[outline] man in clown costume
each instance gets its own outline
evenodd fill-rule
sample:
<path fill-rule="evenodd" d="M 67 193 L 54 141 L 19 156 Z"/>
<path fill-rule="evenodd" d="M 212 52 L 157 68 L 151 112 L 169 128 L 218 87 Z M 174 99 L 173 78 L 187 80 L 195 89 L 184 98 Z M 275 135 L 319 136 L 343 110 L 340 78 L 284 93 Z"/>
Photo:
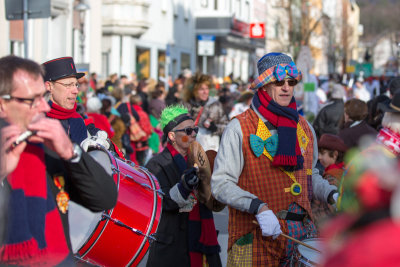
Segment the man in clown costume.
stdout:
<path fill-rule="evenodd" d="M 280 234 L 284 233 L 300 240 L 316 236 L 316 230 L 312 220 L 310 202 L 313 197 L 319 200 L 333 204 L 337 198 L 337 188 L 321 178 L 315 166 L 318 156 L 317 141 L 313 128 L 298 112 L 293 93 L 295 85 L 301 81 L 302 75 L 290 57 L 281 53 L 270 53 L 263 56 L 257 63 L 259 77 L 250 85 L 255 92 L 250 109 L 232 119 L 225 129 L 214 165 L 214 170 L 211 181 L 212 193 L 217 200 L 229 206 L 228 266 L 269 266 L 288 265 L 294 250 L 294 243 Z"/>

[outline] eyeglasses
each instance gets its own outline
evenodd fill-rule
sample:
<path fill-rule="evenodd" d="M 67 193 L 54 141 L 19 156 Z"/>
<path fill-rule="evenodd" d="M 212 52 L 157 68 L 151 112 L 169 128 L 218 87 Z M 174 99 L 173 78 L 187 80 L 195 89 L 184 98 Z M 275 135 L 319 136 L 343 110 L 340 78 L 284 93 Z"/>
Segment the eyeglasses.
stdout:
<path fill-rule="evenodd" d="M 199 130 L 199 127 L 187 127 L 183 129 L 174 130 L 174 132 L 185 132 L 189 137 L 193 132 L 193 131 L 197 134 Z"/>
<path fill-rule="evenodd" d="M 288 81 L 288 85 L 291 86 L 295 86 L 298 82 L 297 80 L 293 79 L 289 79 L 287 80 L 285 79 L 280 81 L 276 81 L 273 83 L 277 86 L 283 86 L 285 83 L 285 81 Z"/>
<path fill-rule="evenodd" d="M 47 102 L 50 98 L 51 93 L 49 92 L 51 91 L 47 91 L 41 95 L 37 96 L 33 98 L 25 98 L 17 97 L 9 95 L 4 95 L 0 97 L 2 98 L 9 101 L 12 100 L 18 101 L 18 102 L 26 104 L 30 106 L 30 108 L 35 108 L 38 106 L 39 106 L 41 100 L 43 99 Z"/>
<path fill-rule="evenodd" d="M 72 82 L 68 84 L 63 83 L 55 81 L 52 82 L 55 83 L 56 83 L 61 85 L 69 89 L 74 87 L 79 88 L 80 86 L 80 84 L 78 83 Z"/>

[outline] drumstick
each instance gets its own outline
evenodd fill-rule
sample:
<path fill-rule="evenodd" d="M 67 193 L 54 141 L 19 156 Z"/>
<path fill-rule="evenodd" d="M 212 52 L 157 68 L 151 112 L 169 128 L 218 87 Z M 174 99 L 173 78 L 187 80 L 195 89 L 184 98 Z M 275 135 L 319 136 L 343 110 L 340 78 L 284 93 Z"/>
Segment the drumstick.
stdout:
<path fill-rule="evenodd" d="M 295 242 L 306 247 L 316 251 L 320 253 L 322 253 L 321 251 L 316 248 L 309 245 L 305 243 L 290 236 L 283 233 L 281 233 L 282 236 Z"/>
<path fill-rule="evenodd" d="M 316 251 L 320 253 L 322 253 L 321 251 L 301 241 L 290 236 L 283 233 L 279 234 L 282 235 L 282 236 L 295 242 L 306 247 Z M 259 225 L 258 222 L 253 220 L 253 223 Z"/>

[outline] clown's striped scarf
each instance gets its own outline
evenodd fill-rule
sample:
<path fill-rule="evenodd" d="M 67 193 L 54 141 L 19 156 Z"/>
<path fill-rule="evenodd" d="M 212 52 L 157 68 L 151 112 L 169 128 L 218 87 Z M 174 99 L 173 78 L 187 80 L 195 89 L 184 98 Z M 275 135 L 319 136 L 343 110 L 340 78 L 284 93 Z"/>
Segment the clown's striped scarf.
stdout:
<path fill-rule="evenodd" d="M 7 182 L 10 188 L 8 207 L 5 241 L 0 248 L 0 263 L 7 265 L 30 266 L 40 265 L 43 266 L 53 266 L 59 264 L 67 264 L 68 261 L 72 261 L 72 257 L 68 257 L 69 251 L 66 240 L 60 215 L 50 188 L 47 182 L 43 148 L 38 145 L 28 144 L 21 156 L 18 164 L 16 168 L 7 178 Z"/>
<path fill-rule="evenodd" d="M 51 101 L 49 101 L 49 106 L 50 104 L 51 110 L 46 115 L 48 117 L 60 120 L 64 127 L 67 133 L 73 142 L 79 144 L 88 137 L 87 133 L 87 129 L 83 119 L 80 114 L 76 110 L 77 106 L 76 102 L 74 108 L 70 110 L 63 108 Z M 63 123 L 63 120 L 66 120 L 68 122 L 67 124 Z M 92 135 L 96 133 L 91 133 Z"/>
<path fill-rule="evenodd" d="M 300 148 L 297 136 L 297 126 L 299 119 L 296 103 L 294 97 L 292 97 L 290 104 L 286 107 L 280 105 L 271 98 L 265 90 L 258 90 L 253 99 L 253 105 L 259 112 L 266 119 L 277 128 L 278 138 L 279 138 L 277 151 L 273 159 L 272 165 L 277 166 L 285 167 L 285 170 L 292 171 L 302 169 L 304 160 Z"/>
<path fill-rule="evenodd" d="M 212 211 L 210 210 L 203 204 L 198 202 L 198 204 L 194 206 L 192 211 L 189 213 L 188 234 L 188 240 L 190 260 L 192 267 L 199 267 L 203 266 L 203 254 L 207 255 L 218 254 L 220 251 L 220 247 L 218 243 L 216 231 L 214 223 Z M 173 158 L 174 162 L 178 167 L 181 176 L 188 167 L 187 164 L 187 157 L 184 158 L 172 145 L 168 143 L 167 148 L 170 152 Z M 215 266 L 214 262 L 208 262 L 209 266 Z M 182 188 L 177 187 L 182 193 Z"/>

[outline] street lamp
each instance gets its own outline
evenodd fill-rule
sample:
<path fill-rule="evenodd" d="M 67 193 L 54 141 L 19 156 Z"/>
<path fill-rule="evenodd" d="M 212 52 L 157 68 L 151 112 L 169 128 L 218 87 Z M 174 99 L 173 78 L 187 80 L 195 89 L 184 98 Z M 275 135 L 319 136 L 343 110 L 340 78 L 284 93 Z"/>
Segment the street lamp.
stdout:
<path fill-rule="evenodd" d="M 84 0 L 80 0 L 80 1 L 73 9 L 79 13 L 80 31 L 80 39 L 81 59 L 81 63 L 85 62 L 84 61 L 85 40 L 85 34 L 84 29 L 86 10 L 87 12 L 90 8 L 91 7 L 87 4 L 86 4 Z"/>

